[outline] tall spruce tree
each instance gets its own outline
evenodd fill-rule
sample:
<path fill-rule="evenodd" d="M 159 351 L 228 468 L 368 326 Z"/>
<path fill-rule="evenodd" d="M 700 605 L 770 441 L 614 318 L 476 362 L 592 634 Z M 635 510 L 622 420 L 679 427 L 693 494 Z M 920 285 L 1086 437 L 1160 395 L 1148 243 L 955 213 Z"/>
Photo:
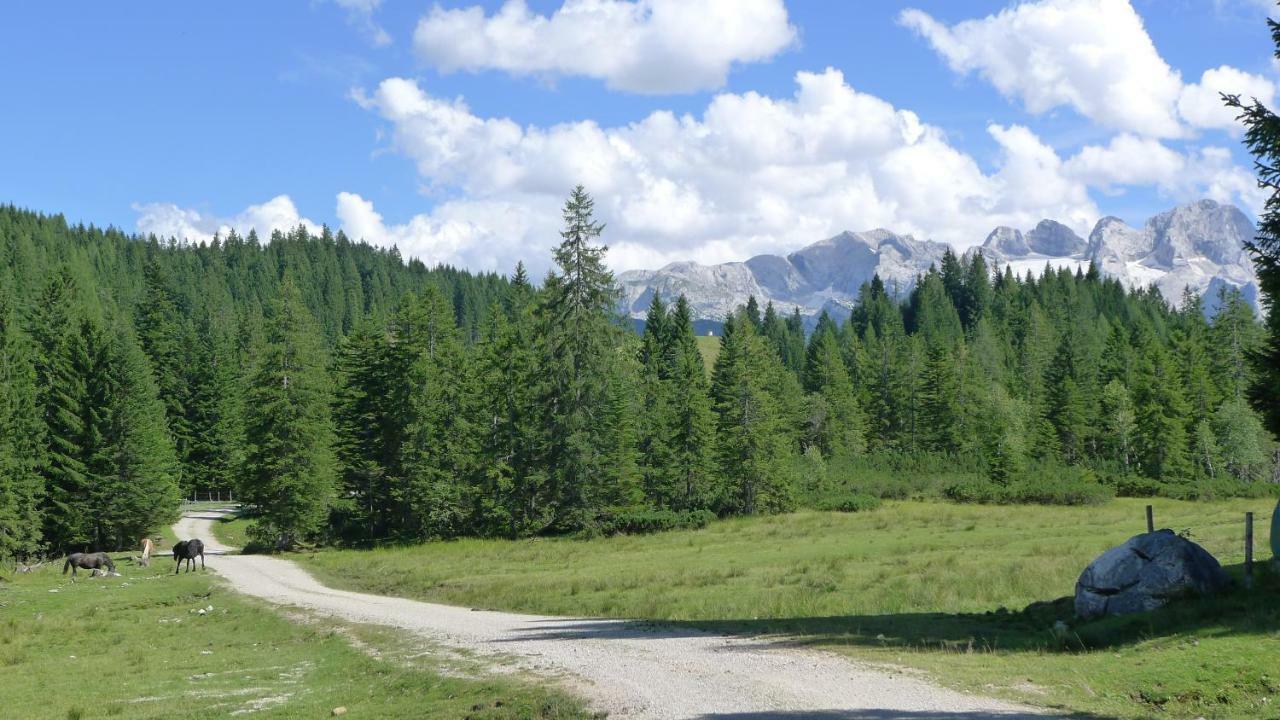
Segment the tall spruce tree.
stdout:
<path fill-rule="evenodd" d="M 481 495 L 487 534 L 517 537 L 541 532 L 554 521 L 555 499 L 550 491 L 547 469 L 543 463 L 545 438 L 541 431 L 543 416 L 539 401 L 543 396 L 543 376 L 541 372 L 533 312 L 535 300 L 521 264 L 512 280 L 512 291 L 503 312 L 493 314 L 480 348 L 481 452 L 486 461 L 482 467 L 484 491 Z"/>
<path fill-rule="evenodd" d="M 43 461 L 41 465 L 45 488 L 42 510 L 45 543 L 56 551 L 87 547 L 92 538 L 85 511 L 90 491 L 85 462 L 85 412 L 88 400 L 86 392 L 87 350 L 80 328 L 79 311 L 76 299 L 76 284 L 67 270 L 63 269 L 48 281 L 33 311 L 30 326 L 36 348 L 35 371 L 38 403 L 45 425 Z"/>
<path fill-rule="evenodd" d="M 591 508 L 601 506 L 599 501 L 619 495 L 622 468 L 609 462 L 618 449 L 617 434 L 624 431 L 616 422 L 612 366 L 620 359 L 621 329 L 614 319 L 618 291 L 603 259 L 607 248 L 596 243 L 604 228 L 593 217 L 593 201 L 581 185 L 575 188 L 564 206 L 562 243 L 552 252 L 557 268 L 545 281 L 541 307 L 541 330 L 546 339 L 544 367 L 548 380 L 545 398 L 546 465 L 556 499 L 556 527 L 569 528 L 583 525 Z"/>
<path fill-rule="evenodd" d="M 189 356 L 189 351 L 196 347 L 184 335 L 178 308 L 174 300 L 167 276 L 154 257 L 143 267 L 144 295 L 137 307 L 136 325 L 138 337 L 153 369 L 163 405 L 166 425 L 173 438 L 180 458 L 186 463 L 193 434 L 188 424 L 186 405 L 190 386 L 188 372 L 198 366 Z M 199 482 L 187 477 L 181 478 L 185 489 L 193 488 Z"/>
<path fill-rule="evenodd" d="M 717 414 L 717 456 L 722 482 L 718 508 L 724 514 L 752 514 L 760 512 L 775 512 L 789 508 L 793 501 L 793 489 L 786 471 L 786 462 L 792 453 L 784 426 L 784 411 L 774 394 L 772 385 L 785 371 L 744 314 L 726 320 L 720 351 L 714 367 L 712 386 L 714 407 Z"/>
<path fill-rule="evenodd" d="M 479 433 L 476 423 L 478 380 L 464 346 L 451 306 L 440 293 L 428 287 L 420 301 L 421 329 L 414 341 L 414 359 L 409 375 L 411 418 L 403 451 L 406 477 L 404 490 L 407 508 L 412 519 L 408 532 L 414 538 L 456 537 L 471 530 L 474 481 L 478 466 Z"/>
<path fill-rule="evenodd" d="M 259 513 L 249 532 L 255 540 L 271 547 L 286 548 L 321 535 L 337 486 L 333 425 L 330 413 L 331 384 L 325 373 L 325 357 L 318 328 L 291 279 L 286 279 L 267 323 L 264 347 L 259 351 L 246 402 L 245 465 L 241 473 L 241 496 Z"/>
<path fill-rule="evenodd" d="M 129 327 L 118 321 L 109 328 L 85 329 L 92 365 L 87 384 L 90 407 L 86 414 L 87 436 L 93 442 L 85 450 L 87 475 L 91 478 L 89 498 L 83 509 L 90 524 L 90 543 L 93 548 L 115 550 L 132 547 L 151 530 L 175 518 L 179 499 L 179 464 L 172 438 L 165 423 L 164 407 L 145 355 Z"/>
<path fill-rule="evenodd" d="M 694 334 L 691 309 L 686 297 L 681 294 L 669 316 L 667 326 L 672 346 L 669 411 L 672 419 L 672 433 L 669 438 L 670 460 L 670 475 L 674 480 L 672 496 L 667 500 L 671 507 L 681 510 L 704 509 L 709 508 L 713 487 L 713 455 L 715 428 L 709 393 L 710 388 L 703 359 Z"/>
<path fill-rule="evenodd" d="M 44 430 L 39 413 L 31 345 L 20 331 L 10 292 L 0 284 L 0 560 L 29 557 L 39 550 L 41 542 L 41 522 L 40 505 L 45 491 L 39 463 L 44 451 Z"/>

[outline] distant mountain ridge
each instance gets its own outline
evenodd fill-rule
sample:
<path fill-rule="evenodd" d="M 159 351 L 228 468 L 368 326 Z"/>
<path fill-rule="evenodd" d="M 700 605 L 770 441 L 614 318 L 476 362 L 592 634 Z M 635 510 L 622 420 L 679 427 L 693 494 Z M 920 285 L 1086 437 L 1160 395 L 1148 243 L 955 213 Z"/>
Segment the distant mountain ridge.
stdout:
<path fill-rule="evenodd" d="M 1139 230 L 1110 215 L 1099 220 L 1086 241 L 1062 223 L 1047 219 L 1026 232 L 1010 227 L 996 227 L 980 246 L 964 252 L 981 252 L 993 268 L 1010 267 L 1020 275 L 1031 269 L 1038 273 L 1047 265 L 1081 268 L 1096 260 L 1103 273 L 1117 278 L 1132 288 L 1154 284 L 1171 303 L 1178 303 L 1186 287 L 1200 293 L 1211 308 L 1220 286 L 1236 287 L 1257 307 L 1259 286 L 1243 243 L 1254 235 L 1254 226 L 1239 208 L 1207 199 L 1179 206 L 1154 216 Z M 784 256 L 762 254 L 741 262 L 704 265 L 693 262 L 675 262 L 657 270 L 635 270 L 619 274 L 624 312 L 632 317 L 643 317 L 655 292 L 668 299 L 685 294 L 698 320 L 720 320 L 754 295 L 762 305 L 771 301 L 780 312 L 815 316 L 823 310 L 844 311 L 853 306 L 859 287 L 878 273 L 888 288 L 902 294 L 910 290 L 917 276 L 939 262 L 949 245 L 880 229 L 861 232 L 845 232 Z"/>

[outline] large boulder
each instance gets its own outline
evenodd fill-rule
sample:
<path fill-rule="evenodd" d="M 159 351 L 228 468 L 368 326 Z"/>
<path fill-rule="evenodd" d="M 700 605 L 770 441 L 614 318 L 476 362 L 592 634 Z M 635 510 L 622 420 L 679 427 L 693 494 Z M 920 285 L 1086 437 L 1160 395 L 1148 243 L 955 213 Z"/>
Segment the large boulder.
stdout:
<path fill-rule="evenodd" d="M 1213 594 L 1227 586 L 1231 581 L 1216 559 L 1197 544 L 1166 529 L 1134 536 L 1122 545 L 1106 551 L 1087 567 L 1076 584 L 1075 611 L 1078 618 L 1085 619 L 1149 611 L 1160 607 L 1176 597 Z"/>

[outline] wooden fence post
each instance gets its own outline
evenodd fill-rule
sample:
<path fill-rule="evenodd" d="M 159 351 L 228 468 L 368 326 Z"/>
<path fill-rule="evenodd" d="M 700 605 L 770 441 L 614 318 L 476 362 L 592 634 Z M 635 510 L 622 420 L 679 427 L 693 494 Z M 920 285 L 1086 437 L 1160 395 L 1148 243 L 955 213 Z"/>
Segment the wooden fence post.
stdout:
<path fill-rule="evenodd" d="M 1246 588 L 1252 588 L 1254 580 L 1253 573 L 1253 538 L 1254 512 L 1246 512 L 1245 519 L 1245 576 L 1244 583 Z"/>
<path fill-rule="evenodd" d="M 1146 512 L 1147 532 L 1150 533 L 1154 532 L 1154 527 L 1153 506 L 1149 504 L 1146 507 Z"/>

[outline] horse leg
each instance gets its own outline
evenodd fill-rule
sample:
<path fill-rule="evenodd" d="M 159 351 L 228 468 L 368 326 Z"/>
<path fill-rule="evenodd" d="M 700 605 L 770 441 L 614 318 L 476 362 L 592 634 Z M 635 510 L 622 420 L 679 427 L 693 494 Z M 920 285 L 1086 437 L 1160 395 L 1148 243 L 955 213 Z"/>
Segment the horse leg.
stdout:
<path fill-rule="evenodd" d="M 204 552 L 202 550 L 200 554 L 201 564 L 201 569 L 203 570 L 206 568 Z"/>

